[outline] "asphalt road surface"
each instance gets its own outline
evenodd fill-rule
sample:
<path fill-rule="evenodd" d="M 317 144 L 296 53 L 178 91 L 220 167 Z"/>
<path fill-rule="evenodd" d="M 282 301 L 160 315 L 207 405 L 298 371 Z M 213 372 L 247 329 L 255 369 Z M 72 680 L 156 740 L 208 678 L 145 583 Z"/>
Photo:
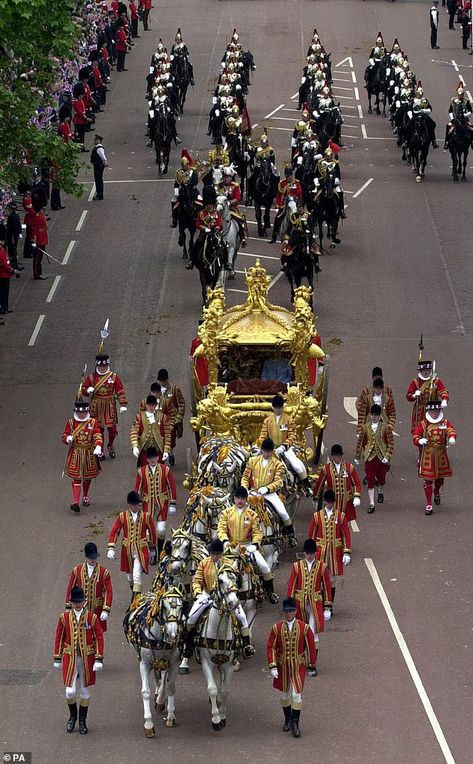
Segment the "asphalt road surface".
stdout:
<path fill-rule="evenodd" d="M 389 48 L 397 35 L 434 109 L 441 146 L 448 105 L 460 74 L 472 90 L 471 62 L 442 10 L 438 51 L 430 51 L 427 2 L 224 0 L 166 1 L 153 10 L 152 31 L 137 41 L 125 74 L 114 74 L 107 111 L 96 121 L 110 161 L 103 203 L 87 201 L 92 187 L 90 167 L 84 168 L 85 195 L 53 215 L 50 251 L 68 264 L 47 266 L 50 281 L 34 284 L 28 271 L 12 286 L 14 312 L 0 329 L 2 538 L 1 719 L 3 751 L 32 751 L 34 762 L 156 762 L 164 757 L 184 762 L 301 761 L 391 764 L 470 764 L 473 760 L 472 714 L 471 515 L 469 438 L 473 429 L 471 396 L 472 272 L 471 161 L 467 184 L 451 182 L 449 155 L 440 149 L 430 153 L 425 182 L 419 185 L 403 163 L 386 120 L 368 113 L 362 77 L 370 49 L 380 29 Z M 334 347 L 326 445 L 340 441 L 351 459 L 355 442 L 350 400 L 368 383 L 372 366 L 380 364 L 396 398 L 398 417 L 395 451 L 384 504 L 368 517 L 365 494 L 353 539 L 353 561 L 337 594 L 334 616 L 321 640 L 318 678 L 306 680 L 299 741 L 281 732 L 282 713 L 266 667 L 265 641 L 280 608 L 266 605 L 258 616 L 255 631 L 257 655 L 233 678 L 226 730 L 213 733 L 203 675 L 193 662 L 190 675 L 177 680 L 177 728 L 168 730 L 158 719 L 156 739 L 144 739 L 138 666 L 133 649 L 125 643 L 121 623 L 130 593 L 117 562 L 110 562 L 116 596 L 106 638 L 105 667 L 91 698 L 88 737 L 65 733 L 67 713 L 60 673 L 52 668 L 54 629 L 71 567 L 81 560 L 84 541 L 95 539 L 105 559 L 107 532 L 132 483 L 134 467 L 127 434 L 139 401 L 162 365 L 187 392 L 187 354 L 201 310 L 198 276 L 184 269 L 175 231 L 169 228 L 173 173 L 180 153 L 172 149 L 172 174 L 158 182 L 152 149 L 146 149 L 144 79 L 158 35 L 170 46 L 179 24 L 191 51 L 196 80 L 179 127 L 184 147 L 208 150 L 207 116 L 219 63 L 234 26 L 257 64 L 247 104 L 253 121 L 268 126 L 280 167 L 289 155 L 290 130 L 297 116 L 293 99 L 314 25 L 332 56 L 335 91 L 340 97 L 345 118 L 342 170 L 348 208 L 339 246 L 324 258 L 315 292 L 319 334 Z M 125 381 L 130 407 L 120 422 L 116 462 L 105 461 L 102 474 L 91 489 L 91 507 L 76 517 L 70 511 L 70 481 L 61 479 L 65 450 L 60 440 L 85 360 L 92 366 L 101 324 L 110 317 L 112 364 Z M 424 498 L 409 433 L 410 409 L 404 394 L 416 368 L 419 333 L 452 395 L 448 415 L 458 429 L 458 445 L 450 452 L 455 474 L 447 483 L 442 505 L 430 519 L 423 515 Z M 236 265 L 241 272 L 259 255 L 273 277 L 279 274 L 279 248 L 252 238 Z M 280 277 L 269 294 L 273 303 L 289 305 L 289 285 Z M 182 483 L 186 449 L 194 441 L 188 424 L 178 454 L 176 477 Z M 229 304 L 243 299 L 244 277 L 240 272 L 228 291 Z M 283 595 L 291 559 L 286 556 L 276 574 L 276 589 Z M 307 501 L 296 520 L 299 539 L 304 540 L 311 509 Z M 389 623 L 379 592 L 396 619 Z M 179 513 L 186 493 L 179 487 Z"/>

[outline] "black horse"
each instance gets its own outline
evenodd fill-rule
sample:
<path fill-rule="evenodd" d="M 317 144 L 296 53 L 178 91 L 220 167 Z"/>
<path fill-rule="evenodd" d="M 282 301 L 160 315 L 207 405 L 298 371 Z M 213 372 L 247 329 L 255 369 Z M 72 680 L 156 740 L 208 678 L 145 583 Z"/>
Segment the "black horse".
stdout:
<path fill-rule="evenodd" d="M 292 233 L 289 242 L 292 252 L 285 260 L 284 270 L 290 285 L 291 295 L 291 302 L 294 302 L 294 285 L 298 287 L 302 284 L 302 279 L 306 279 L 313 291 L 314 267 L 314 256 L 312 252 L 312 248 L 314 244 L 314 235 L 310 226 L 303 230 Z M 312 308 L 312 295 L 309 302 Z M 317 257 L 317 271 L 319 270 Z"/>
<path fill-rule="evenodd" d="M 175 79 L 177 91 L 177 100 L 180 113 L 182 114 L 188 88 L 192 78 L 191 75 L 191 67 L 187 55 L 175 55 L 173 62 L 173 72 Z"/>
<path fill-rule="evenodd" d="M 320 188 L 313 205 L 312 215 L 317 222 L 319 230 L 319 242 L 321 251 L 323 251 L 323 225 L 326 224 L 328 237 L 330 238 L 331 242 L 330 246 L 333 247 L 341 241 L 337 236 L 338 227 L 340 215 L 340 206 L 339 199 L 336 193 L 336 177 L 333 172 L 327 171 L 325 177 L 320 180 Z"/>
<path fill-rule="evenodd" d="M 422 182 L 425 174 L 425 169 L 427 161 L 431 139 L 428 126 L 424 114 L 418 114 L 413 117 L 408 140 L 408 149 L 413 171 L 416 173 L 416 182 Z"/>
<path fill-rule="evenodd" d="M 240 187 L 242 198 L 244 198 L 245 191 L 247 180 L 248 159 L 249 155 L 247 138 L 243 135 L 239 133 L 238 134 L 228 133 L 226 138 L 227 142 L 230 162 L 234 167 L 240 179 Z"/>
<path fill-rule="evenodd" d="M 387 71 L 391 64 L 390 57 L 387 53 L 381 60 L 376 63 L 372 70 L 368 67 L 365 73 L 365 78 L 368 100 L 368 113 L 372 114 L 372 97 L 375 96 L 375 106 L 377 115 L 381 115 L 380 106 L 380 100 L 382 100 L 383 106 L 383 116 L 386 117 L 387 78 L 388 79 Z"/>
<path fill-rule="evenodd" d="M 452 159 L 452 176 L 454 181 L 458 181 L 460 173 L 462 181 L 466 181 L 466 170 L 469 151 L 472 141 L 472 134 L 468 127 L 460 120 L 455 117 L 452 121 L 452 129 L 447 136 L 447 143 Z"/>
<path fill-rule="evenodd" d="M 315 131 L 319 140 L 322 152 L 326 149 L 332 139 L 337 144 L 341 145 L 341 128 L 343 121 L 340 108 L 340 103 L 332 108 L 323 112 L 316 121 L 315 126 Z"/>
<path fill-rule="evenodd" d="M 248 180 L 248 195 L 254 202 L 258 236 L 263 237 L 267 237 L 267 229 L 271 227 L 270 216 L 270 210 L 276 194 L 278 185 L 278 180 L 272 170 L 272 163 L 270 157 L 264 157 L 254 169 Z M 264 220 L 262 214 L 264 208 Z"/>
<path fill-rule="evenodd" d="M 196 228 L 196 220 L 199 208 L 197 204 L 198 190 L 195 186 L 185 185 L 180 185 L 178 199 L 179 205 L 177 211 L 177 217 L 179 234 L 178 243 L 183 249 L 183 259 L 187 259 L 188 255 L 188 249 L 192 250 Z M 186 232 L 189 231 L 189 243 L 187 247 Z"/>
<path fill-rule="evenodd" d="M 321 155 L 315 147 L 308 147 L 303 150 L 302 156 L 300 158 L 302 161 L 297 160 L 296 164 L 295 177 L 300 181 L 302 188 L 304 201 L 308 209 L 311 210 L 313 203 L 313 196 L 314 180 L 316 172 L 317 161 L 321 158 Z"/>
<path fill-rule="evenodd" d="M 169 161 L 171 144 L 175 131 L 175 126 L 173 130 L 173 123 L 174 117 L 168 110 L 165 104 L 159 104 L 155 109 L 154 117 L 151 121 L 150 130 L 150 140 L 154 143 L 156 155 L 155 161 L 158 166 L 159 175 L 167 174 Z"/>
<path fill-rule="evenodd" d="M 199 249 L 194 256 L 194 261 L 199 271 L 203 304 L 207 306 L 207 290 L 215 288 L 219 280 L 222 269 L 226 269 L 227 259 L 227 251 L 221 233 L 213 230 L 206 233 L 203 239 L 198 241 L 194 246 Z"/>

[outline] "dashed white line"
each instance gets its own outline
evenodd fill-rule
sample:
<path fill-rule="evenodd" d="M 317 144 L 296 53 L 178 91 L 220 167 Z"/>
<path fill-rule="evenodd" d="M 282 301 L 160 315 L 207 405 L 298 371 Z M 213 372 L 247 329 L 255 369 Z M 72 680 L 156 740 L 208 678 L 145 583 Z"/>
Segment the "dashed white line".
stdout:
<path fill-rule="evenodd" d="M 364 139 L 368 139 L 366 127 L 362 122 L 361 127 L 362 134 Z"/>
<path fill-rule="evenodd" d="M 269 114 L 265 115 L 264 119 L 268 119 L 272 116 L 278 111 L 283 108 L 285 104 L 283 103 L 271 111 Z"/>
<path fill-rule="evenodd" d="M 280 278 L 284 275 L 282 271 L 279 271 L 272 279 L 269 285 L 268 290 L 268 291 L 278 282 Z"/>
<path fill-rule="evenodd" d="M 354 199 L 361 195 L 366 188 L 373 182 L 374 178 L 370 178 L 354 193 L 353 198 Z"/>
<path fill-rule="evenodd" d="M 360 119 L 363 119 L 363 114 L 362 107 L 359 103 L 358 106 L 358 112 Z"/>
<path fill-rule="evenodd" d="M 238 258 L 242 256 L 255 258 L 266 259 L 275 261 L 279 261 L 281 259 L 280 258 L 273 256 L 258 255 L 240 251 L 238 254 Z"/>
<path fill-rule="evenodd" d="M 83 210 L 83 212 L 82 212 L 75 230 L 78 232 L 81 231 L 82 226 L 88 213 L 88 210 Z"/>
<path fill-rule="evenodd" d="M 376 568 L 371 558 L 365 558 L 365 562 L 384 609 L 395 638 L 407 667 L 428 719 L 430 723 L 444 758 L 447 764 L 455 764 L 455 761 L 438 720 L 417 669 L 404 637 L 400 629 L 380 579 Z"/>
<path fill-rule="evenodd" d="M 71 240 L 66 250 L 66 252 L 64 258 L 62 262 L 63 265 L 66 265 L 68 261 L 75 243 L 76 243 L 75 240 Z"/>
<path fill-rule="evenodd" d="M 356 533 L 360 533 L 360 529 L 356 521 L 357 520 L 352 520 L 351 523 L 351 530 Z"/>
<path fill-rule="evenodd" d="M 358 87 L 355 86 L 354 89 L 355 96 L 356 100 L 360 100 L 359 96 L 359 92 Z"/>
<path fill-rule="evenodd" d="M 459 68 L 455 60 L 452 59 L 451 62 L 454 68 L 457 72 L 459 72 Z"/>
<path fill-rule="evenodd" d="M 226 292 L 234 292 L 238 293 L 247 294 L 247 292 L 248 291 L 239 289 L 233 288 L 227 288 Z"/>
<path fill-rule="evenodd" d="M 96 188 L 95 183 L 93 183 L 91 190 L 88 197 L 88 202 L 90 202 L 92 201 L 95 194 Z"/>
<path fill-rule="evenodd" d="M 353 92 L 353 87 L 344 87 L 336 85 L 334 85 L 333 88 L 333 90 L 342 90 L 346 91 Z"/>
<path fill-rule="evenodd" d="M 276 130 L 293 132 L 293 128 L 277 127 L 279 126 L 272 126 L 271 129 Z"/>
<path fill-rule="evenodd" d="M 28 346 L 32 346 L 34 345 L 40 330 L 43 322 L 45 318 L 45 314 L 41 314 L 38 318 L 38 319 L 32 334 L 28 343 Z"/>
<path fill-rule="evenodd" d="M 46 299 L 46 303 L 50 303 L 52 300 L 60 280 L 63 277 L 60 275 L 56 275 L 54 279 L 53 283 Z"/>
<path fill-rule="evenodd" d="M 351 74 L 353 83 L 355 84 L 357 83 L 356 76 L 355 72 L 352 69 Z"/>

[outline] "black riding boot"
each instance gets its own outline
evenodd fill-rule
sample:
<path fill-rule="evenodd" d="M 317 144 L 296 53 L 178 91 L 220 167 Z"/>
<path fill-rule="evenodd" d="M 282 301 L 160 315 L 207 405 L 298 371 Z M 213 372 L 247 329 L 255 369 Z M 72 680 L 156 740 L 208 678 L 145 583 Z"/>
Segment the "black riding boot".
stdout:
<path fill-rule="evenodd" d="M 283 727 L 283 731 L 286 732 L 291 730 L 291 716 L 292 710 L 290 706 L 285 706 L 283 707 L 284 717 L 285 719 Z"/>
<path fill-rule="evenodd" d="M 294 528 L 292 522 L 288 525 L 283 526 L 283 535 L 287 537 L 290 548 L 297 546 L 297 540 L 295 534 Z"/>
<path fill-rule="evenodd" d="M 243 655 L 245 659 L 249 658 L 255 655 L 256 651 L 254 647 L 250 642 L 250 634 L 242 634 L 242 649 Z"/>
<path fill-rule="evenodd" d="M 78 711 L 76 702 L 72 703 L 68 703 L 68 707 L 70 712 L 70 715 L 66 727 L 67 732 L 72 733 L 74 730 L 78 715 Z"/>
<path fill-rule="evenodd" d="M 158 536 L 157 543 L 157 558 L 159 562 L 161 555 L 161 554 L 164 548 L 165 540 L 164 538 L 159 538 Z"/>
<path fill-rule="evenodd" d="M 336 587 L 331 587 L 332 599 L 332 605 L 333 605 L 335 597 Z"/>
<path fill-rule="evenodd" d="M 274 591 L 274 582 L 272 578 L 268 580 L 263 580 L 263 586 L 264 590 L 268 597 L 269 602 L 272 604 L 277 604 L 279 601 L 279 597 Z"/>
<path fill-rule="evenodd" d="M 313 492 L 311 484 L 309 477 L 305 478 L 301 480 L 301 485 L 303 486 L 306 496 L 312 496 Z M 319 268 L 318 263 L 318 257 L 314 258 L 314 263 L 316 272 L 318 272 Z"/>
<path fill-rule="evenodd" d="M 177 206 L 175 202 L 171 202 L 172 220 L 172 222 L 170 226 L 172 228 L 176 228 L 178 224 L 177 217 Z"/>
<path fill-rule="evenodd" d="M 343 191 L 340 191 L 339 195 L 340 213 L 340 217 L 345 220 L 347 216 L 345 212 L 344 198 L 344 194 Z"/>
<path fill-rule="evenodd" d="M 300 710 L 292 709 L 291 718 L 291 732 L 294 737 L 300 737 L 299 723 L 300 717 Z"/>
<path fill-rule="evenodd" d="M 444 150 L 448 150 L 449 146 L 448 144 L 449 134 L 449 126 L 447 123 L 446 129 L 444 143 Z"/>
<path fill-rule="evenodd" d="M 88 733 L 88 728 L 86 722 L 87 715 L 88 711 L 88 706 L 79 705 L 79 732 L 82 736 Z"/>
<path fill-rule="evenodd" d="M 194 641 L 196 634 L 196 630 L 194 626 L 191 629 L 185 632 L 184 636 L 184 640 L 183 657 L 188 658 L 192 658 L 194 651 Z"/>

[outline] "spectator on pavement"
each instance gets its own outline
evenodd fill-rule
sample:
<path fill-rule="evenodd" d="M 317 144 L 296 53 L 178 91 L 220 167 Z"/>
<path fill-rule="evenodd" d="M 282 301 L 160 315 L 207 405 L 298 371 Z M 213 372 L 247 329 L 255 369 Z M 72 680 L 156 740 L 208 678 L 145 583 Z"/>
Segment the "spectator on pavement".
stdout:
<path fill-rule="evenodd" d="M 430 27 L 431 33 L 430 37 L 431 49 L 439 49 L 439 46 L 437 44 L 437 37 L 438 33 L 439 19 L 438 0 L 433 0 L 431 8 L 429 13 L 430 21 Z"/>

